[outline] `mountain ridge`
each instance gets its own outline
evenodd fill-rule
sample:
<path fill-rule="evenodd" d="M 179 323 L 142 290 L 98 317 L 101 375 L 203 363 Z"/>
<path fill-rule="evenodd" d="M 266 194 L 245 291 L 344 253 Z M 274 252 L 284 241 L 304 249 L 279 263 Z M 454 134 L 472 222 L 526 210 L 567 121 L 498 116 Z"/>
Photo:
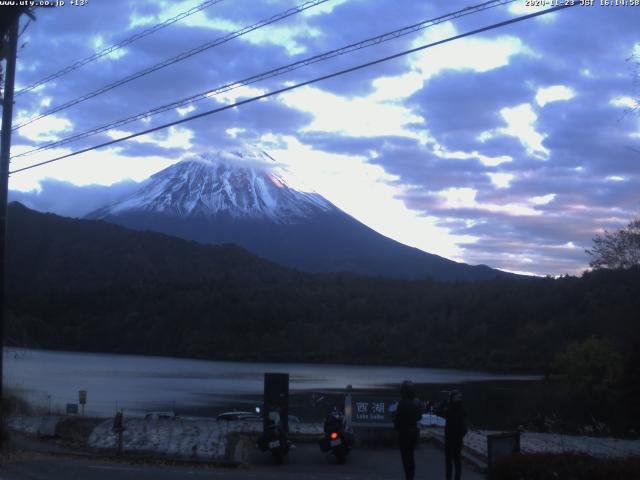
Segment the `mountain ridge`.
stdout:
<path fill-rule="evenodd" d="M 482 265 L 474 266 L 456 262 L 400 243 L 375 231 L 344 212 L 317 193 L 299 191 L 289 187 L 283 178 L 269 169 L 272 157 L 261 151 L 222 152 L 207 158 L 183 160 L 153 175 L 135 193 L 91 213 L 84 218 L 103 220 L 137 230 L 151 230 L 202 243 L 234 243 L 262 257 L 286 266 L 312 272 L 345 272 L 410 279 L 429 277 L 440 280 L 482 280 L 515 275 Z"/>
<path fill-rule="evenodd" d="M 131 211 L 162 213 L 179 217 L 200 216 L 214 216 L 218 214 L 227 214 L 233 218 L 265 219 L 278 223 L 296 223 L 317 212 L 333 211 L 338 209 L 317 193 L 301 192 L 290 188 L 282 177 L 272 171 L 257 167 L 260 157 L 268 154 L 261 152 L 252 155 L 253 162 L 244 160 L 238 161 L 248 155 L 241 152 L 233 152 L 225 157 L 194 157 L 186 159 L 152 175 L 137 191 L 122 199 L 88 214 L 86 218 L 99 218 Z"/>

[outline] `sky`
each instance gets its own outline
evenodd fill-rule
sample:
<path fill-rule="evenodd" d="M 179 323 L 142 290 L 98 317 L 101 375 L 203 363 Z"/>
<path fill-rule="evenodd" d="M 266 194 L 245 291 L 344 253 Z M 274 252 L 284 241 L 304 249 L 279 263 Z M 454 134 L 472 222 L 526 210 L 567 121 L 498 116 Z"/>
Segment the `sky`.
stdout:
<path fill-rule="evenodd" d="M 577 6 L 467 37 L 123 142 L 11 175 L 11 197 L 39 209 L 72 216 L 83 215 L 132 191 L 148 176 L 190 156 L 250 145 L 267 151 L 286 172 L 291 186 L 318 192 L 340 208 L 381 233 L 409 245 L 459 261 L 536 275 L 578 275 L 589 266 L 585 251 L 596 234 L 621 228 L 640 213 L 640 116 L 637 110 L 640 86 L 635 55 L 640 56 L 640 6 L 602 6 L 597 2 L 592 6 Z M 69 136 L 322 53 L 475 5 L 472 1 L 378 0 L 329 0 L 266 27 L 260 28 L 15 130 L 11 154 L 16 155 Z M 288 0 L 223 0 L 67 74 L 16 97 L 13 125 L 158 63 L 305 3 Z M 16 82 L 17 90 L 94 53 L 196 6 L 198 1 L 90 0 L 83 5 L 40 9 L 21 37 Z M 520 0 L 440 23 L 401 37 L 217 95 L 59 147 L 12 159 L 12 170 L 222 106 L 539 10 Z"/>

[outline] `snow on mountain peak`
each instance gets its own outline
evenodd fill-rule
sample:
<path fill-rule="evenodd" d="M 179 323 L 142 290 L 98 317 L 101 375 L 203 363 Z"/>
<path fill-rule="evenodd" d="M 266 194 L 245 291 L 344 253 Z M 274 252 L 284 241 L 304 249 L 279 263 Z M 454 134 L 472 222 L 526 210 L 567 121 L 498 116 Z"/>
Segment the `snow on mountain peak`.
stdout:
<path fill-rule="evenodd" d="M 185 217 L 190 216 L 203 216 L 228 215 L 234 218 L 247 218 L 264 219 L 279 223 L 296 223 L 317 213 L 330 211 L 337 209 L 319 194 L 298 191 L 289 187 L 281 175 L 275 173 L 278 165 L 272 157 L 262 150 L 251 148 L 217 152 L 212 155 L 204 155 L 183 160 L 153 175 L 141 185 L 140 189 L 127 197 L 96 212 L 92 216 L 98 218 L 132 212 L 155 212 Z"/>

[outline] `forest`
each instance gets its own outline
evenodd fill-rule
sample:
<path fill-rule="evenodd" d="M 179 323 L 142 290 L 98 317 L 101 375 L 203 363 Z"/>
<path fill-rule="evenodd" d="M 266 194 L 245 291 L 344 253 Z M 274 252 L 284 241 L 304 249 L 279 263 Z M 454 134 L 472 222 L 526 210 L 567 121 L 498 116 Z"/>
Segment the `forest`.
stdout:
<path fill-rule="evenodd" d="M 607 339 L 624 357 L 640 347 L 640 328 L 636 317 L 640 306 L 640 269 L 594 270 L 579 277 L 498 279 L 480 282 L 456 283 L 427 280 L 408 281 L 343 274 L 309 274 L 279 267 L 232 245 L 206 246 L 150 232 L 136 232 L 102 222 L 64 218 L 32 211 L 12 203 L 9 218 L 8 305 L 9 313 L 7 338 L 14 345 L 73 350 L 184 356 L 216 359 L 397 364 L 543 373 L 555 356 L 570 344 L 592 338 Z"/>
<path fill-rule="evenodd" d="M 15 202 L 9 209 L 7 321 L 5 338 L 13 346 L 80 351 L 142 354 L 243 361 L 321 362 L 396 365 L 539 373 L 569 389 L 557 399 L 559 405 L 575 397 L 584 405 L 585 394 L 597 404 L 592 409 L 610 413 L 621 405 L 639 405 L 638 368 L 640 345 L 640 268 L 597 269 L 576 277 L 547 278 L 525 277 L 473 282 L 408 281 L 344 274 L 313 274 L 287 269 L 261 259 L 234 245 L 208 246 L 151 232 L 137 232 L 99 221 L 72 219 L 34 212 Z M 537 396 L 548 397 L 548 390 L 532 393 L 532 403 Z"/>

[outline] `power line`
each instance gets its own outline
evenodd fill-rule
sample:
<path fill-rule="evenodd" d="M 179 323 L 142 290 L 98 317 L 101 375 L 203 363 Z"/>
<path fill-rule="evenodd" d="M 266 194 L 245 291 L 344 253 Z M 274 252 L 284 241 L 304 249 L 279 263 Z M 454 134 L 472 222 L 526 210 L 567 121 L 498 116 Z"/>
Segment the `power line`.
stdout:
<path fill-rule="evenodd" d="M 93 54 L 39 80 L 18 91 L 15 95 L 18 96 L 31 90 L 41 85 L 80 68 L 85 65 L 122 48 L 136 41 L 162 29 L 180 20 L 205 9 L 224 0 L 208 0 L 163 22 L 127 38 L 115 44 L 105 48 Z"/>
<path fill-rule="evenodd" d="M 257 96 L 194 115 L 120 138 L 109 141 L 51 159 L 11 171 L 10 174 L 17 173 L 81 154 L 93 150 L 118 143 L 174 126 L 250 103 L 325 80 L 333 78 L 404 56 L 432 47 L 515 23 L 578 5 L 574 3 L 550 8 L 497 23 L 414 48 L 372 61 L 296 84 Z"/>
<path fill-rule="evenodd" d="M 373 37 L 317 55 L 240 80 L 166 104 L 154 108 L 150 110 L 102 125 L 68 137 L 52 142 L 13 156 L 12 159 L 17 158 L 41 151 L 61 146 L 138 120 L 145 119 L 151 116 L 208 98 L 248 85 L 293 71 L 303 67 L 398 38 L 436 25 L 450 20 L 455 19 L 514 2 L 518 0 L 492 0 L 466 8 Z"/>
<path fill-rule="evenodd" d="M 325 3 L 330 0 L 309 0 L 303 4 L 289 9 L 273 16 L 237 31 L 232 32 L 224 36 L 166 60 L 143 70 L 137 72 L 115 82 L 113 82 L 99 89 L 76 98 L 33 117 L 27 121 L 15 126 L 13 131 L 32 123 L 37 120 L 53 114 L 106 92 L 126 83 L 154 72 L 160 69 L 176 63 L 202 52 L 225 43 L 233 39 L 296 14 L 320 4 Z"/>

